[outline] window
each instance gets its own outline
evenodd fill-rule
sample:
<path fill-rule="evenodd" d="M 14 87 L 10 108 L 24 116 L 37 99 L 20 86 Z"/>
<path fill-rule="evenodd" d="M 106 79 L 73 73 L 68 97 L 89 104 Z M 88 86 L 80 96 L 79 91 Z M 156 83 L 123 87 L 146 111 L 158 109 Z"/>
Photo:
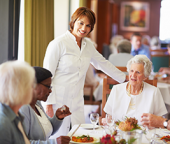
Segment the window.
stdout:
<path fill-rule="evenodd" d="M 160 38 L 161 40 L 167 42 L 165 41 L 169 42 L 168 41 L 170 42 L 170 17 L 169 19 L 170 10 L 169 5 L 170 7 L 170 0 L 162 0 L 161 4 L 160 15 L 160 33 L 159 31 Z"/>

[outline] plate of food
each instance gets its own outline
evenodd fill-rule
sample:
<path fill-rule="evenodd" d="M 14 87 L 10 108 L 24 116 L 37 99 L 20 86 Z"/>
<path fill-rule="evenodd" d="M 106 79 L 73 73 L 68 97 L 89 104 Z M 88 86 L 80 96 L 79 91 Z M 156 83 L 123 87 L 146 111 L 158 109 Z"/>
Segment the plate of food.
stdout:
<path fill-rule="evenodd" d="M 164 136 L 160 138 L 159 139 L 169 144 L 170 144 L 170 135 L 165 135 L 167 136 Z"/>
<path fill-rule="evenodd" d="M 93 129 L 93 125 L 91 124 L 81 124 L 81 126 L 79 127 L 86 129 Z M 95 125 L 95 129 L 98 128 L 100 127 L 97 125 Z"/>
<path fill-rule="evenodd" d="M 129 117 L 125 117 L 125 120 L 123 121 L 119 121 L 119 120 L 114 123 L 118 126 L 117 128 L 119 129 L 117 130 L 126 131 L 141 130 L 144 130 L 144 128 L 138 125 L 138 120 L 134 119 L 136 118 Z"/>
<path fill-rule="evenodd" d="M 84 135 L 80 136 L 72 136 L 71 141 L 69 142 L 74 143 L 95 143 L 99 142 L 99 139 L 98 139 L 94 137 L 92 137 L 88 135 Z"/>

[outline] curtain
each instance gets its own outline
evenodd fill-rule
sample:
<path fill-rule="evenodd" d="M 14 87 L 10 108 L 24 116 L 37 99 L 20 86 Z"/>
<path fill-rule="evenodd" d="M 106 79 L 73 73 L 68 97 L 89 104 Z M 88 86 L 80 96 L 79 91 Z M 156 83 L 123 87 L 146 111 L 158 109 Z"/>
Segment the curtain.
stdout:
<path fill-rule="evenodd" d="M 86 7 L 87 5 L 87 0 L 79 0 L 79 7 Z"/>
<path fill-rule="evenodd" d="M 50 41 L 54 39 L 54 0 L 25 0 L 25 60 L 33 66 L 43 66 L 43 61 L 46 49 Z"/>

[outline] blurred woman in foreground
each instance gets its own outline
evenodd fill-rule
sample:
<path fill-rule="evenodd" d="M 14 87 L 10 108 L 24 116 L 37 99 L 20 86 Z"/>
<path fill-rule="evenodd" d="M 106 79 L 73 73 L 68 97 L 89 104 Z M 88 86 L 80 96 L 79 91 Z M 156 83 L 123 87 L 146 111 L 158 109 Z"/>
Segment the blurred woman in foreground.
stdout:
<path fill-rule="evenodd" d="M 35 72 L 33 68 L 25 62 L 15 61 L 9 61 L 11 62 L 6 62 L 0 65 L 0 143 L 5 144 L 28 144 L 30 143 L 27 137 L 26 136 L 21 123 L 23 119 L 23 118 L 18 111 L 19 111 L 20 107 L 31 102 L 32 98 L 33 87 L 35 86 L 35 81 L 34 83 L 35 77 Z"/>
<path fill-rule="evenodd" d="M 50 71 L 41 67 L 34 67 L 36 76 L 37 84 L 36 88 L 33 91 L 33 98 L 30 104 L 31 105 L 27 105 L 23 106 L 20 110 L 20 112 L 24 117 L 24 121 L 23 121 L 25 128 L 25 132 L 28 137 L 29 141 L 30 139 L 31 144 L 58 144 L 69 144 L 70 138 L 71 137 L 65 136 L 61 136 L 55 139 L 48 139 L 50 136 L 57 132 L 57 131 L 60 127 L 63 121 L 63 118 L 71 114 L 68 107 L 66 105 L 62 108 L 58 108 L 53 117 L 54 118 L 49 118 L 46 114 L 41 104 L 41 101 L 46 101 L 49 95 L 52 91 L 51 90 L 51 79 L 52 75 Z"/>
<path fill-rule="evenodd" d="M 113 86 L 112 90 L 106 104 L 104 108 L 104 111 L 110 115 L 112 115 L 112 117 L 117 119 L 122 120 L 122 116 L 133 117 L 134 117 L 140 122 L 141 117 L 143 113 L 149 113 L 161 116 L 167 113 L 167 111 L 161 94 L 159 89 L 143 81 L 148 78 L 151 72 L 152 62 L 144 55 L 136 55 L 136 56 L 129 60 L 127 64 L 127 70 L 129 73 L 129 82 L 127 82 Z M 105 123 L 105 119 L 103 119 L 104 124 Z"/>

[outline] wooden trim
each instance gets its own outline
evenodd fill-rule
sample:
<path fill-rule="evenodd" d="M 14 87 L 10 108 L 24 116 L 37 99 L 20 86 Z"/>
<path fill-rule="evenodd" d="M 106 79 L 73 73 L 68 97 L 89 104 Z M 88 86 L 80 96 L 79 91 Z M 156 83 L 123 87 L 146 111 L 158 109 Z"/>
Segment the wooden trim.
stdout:
<path fill-rule="evenodd" d="M 154 86 L 157 87 L 157 79 L 151 80 L 147 79 L 146 81 L 145 79 L 145 82 Z"/>
<path fill-rule="evenodd" d="M 127 68 L 126 67 L 122 67 L 116 66 L 116 68 L 117 68 L 123 72 L 127 72 Z"/>
<path fill-rule="evenodd" d="M 155 49 L 157 50 L 150 49 L 151 52 L 167 52 L 167 49 Z"/>
<path fill-rule="evenodd" d="M 109 85 L 107 83 L 107 78 L 104 78 L 103 81 L 103 89 L 102 102 L 102 118 L 106 117 L 105 116 L 105 114 L 104 110 L 103 110 L 106 102 L 107 96 L 106 98 L 107 93 L 107 89 L 109 89 Z"/>

